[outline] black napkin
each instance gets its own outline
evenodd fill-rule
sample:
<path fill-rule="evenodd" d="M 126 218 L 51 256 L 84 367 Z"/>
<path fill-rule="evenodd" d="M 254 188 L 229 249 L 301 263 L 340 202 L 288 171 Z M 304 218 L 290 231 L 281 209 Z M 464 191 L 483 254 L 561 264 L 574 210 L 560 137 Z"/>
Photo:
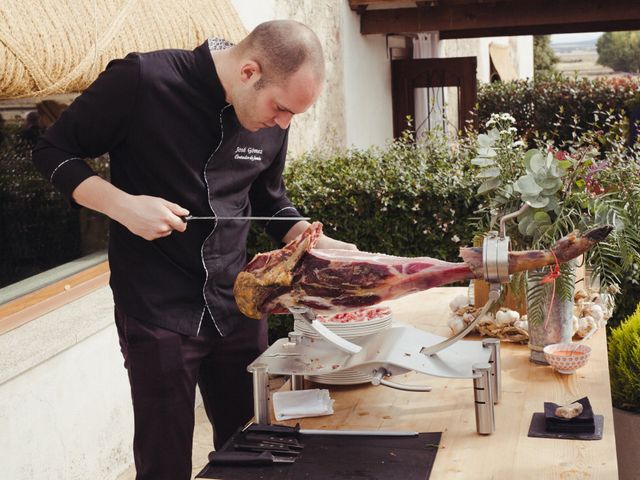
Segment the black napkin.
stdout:
<path fill-rule="evenodd" d="M 547 431 L 551 432 L 574 433 L 593 433 L 595 429 L 594 414 L 587 396 L 576 401 L 584 406 L 582 413 L 578 416 L 571 419 L 566 419 L 555 415 L 555 411 L 560 405 L 549 402 L 544 403 L 545 426 Z"/>

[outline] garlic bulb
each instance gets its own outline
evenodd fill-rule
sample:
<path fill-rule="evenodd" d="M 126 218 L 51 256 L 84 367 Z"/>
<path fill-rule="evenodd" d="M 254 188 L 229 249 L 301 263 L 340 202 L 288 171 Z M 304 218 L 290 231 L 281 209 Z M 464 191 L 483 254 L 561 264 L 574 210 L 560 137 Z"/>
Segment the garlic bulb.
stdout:
<path fill-rule="evenodd" d="M 526 319 L 526 315 L 521 318 L 525 318 L 525 320 L 523 320 L 521 319 L 514 322 L 514 327 L 526 331 L 528 331 L 528 322 Z"/>
<path fill-rule="evenodd" d="M 590 316 L 586 316 L 579 319 L 579 327 L 577 331 L 577 335 L 581 337 L 585 337 L 588 333 L 594 329 L 598 329 L 598 326 L 594 318 Z"/>
<path fill-rule="evenodd" d="M 572 336 L 576 334 L 580 327 L 580 320 L 578 316 L 574 314 L 572 318 Z"/>
<path fill-rule="evenodd" d="M 468 305 L 469 305 L 468 297 L 465 295 L 460 294 L 453 299 L 452 299 L 450 303 L 449 302 L 449 307 L 452 312 L 456 312 L 459 309 Z"/>
<path fill-rule="evenodd" d="M 516 321 L 520 319 L 520 316 L 518 312 L 504 308 L 502 308 L 496 312 L 495 317 L 495 321 L 496 325 L 500 327 L 505 326 L 512 325 Z"/>
<path fill-rule="evenodd" d="M 451 315 L 447 323 L 449 327 L 454 335 L 458 333 L 464 329 L 466 325 L 462 317 L 455 315 Z"/>
<path fill-rule="evenodd" d="M 584 311 L 585 316 L 590 316 L 595 320 L 599 327 L 604 326 L 604 310 L 601 305 L 596 304 L 592 304 L 585 308 Z"/>

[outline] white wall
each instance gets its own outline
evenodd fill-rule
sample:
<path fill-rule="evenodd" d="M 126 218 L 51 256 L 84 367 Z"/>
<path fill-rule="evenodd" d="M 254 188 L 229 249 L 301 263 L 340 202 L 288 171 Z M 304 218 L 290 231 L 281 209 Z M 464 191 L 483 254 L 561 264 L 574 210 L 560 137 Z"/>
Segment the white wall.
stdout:
<path fill-rule="evenodd" d="M 275 10 L 275 0 L 231 0 L 231 3 L 237 12 L 241 20 L 247 31 L 251 31 L 256 26 L 260 23 L 282 17 L 277 16 Z"/>
<path fill-rule="evenodd" d="M 534 75 L 533 41 L 533 36 L 529 35 L 519 36 L 509 37 L 509 43 L 511 46 L 514 53 L 514 61 L 519 78 L 527 78 L 532 79 Z"/>
<path fill-rule="evenodd" d="M 488 37 L 469 39 L 457 39 L 441 40 L 445 57 L 468 56 L 477 56 L 477 79 L 482 82 L 488 83 L 490 79 L 490 67 L 489 46 L 492 41 L 504 45 L 508 45 L 511 50 L 511 58 L 519 78 L 533 78 L 533 36 L 517 36 L 515 37 Z"/>
<path fill-rule="evenodd" d="M 385 35 L 360 35 L 360 17 L 350 9 L 347 2 L 342 2 L 342 21 L 341 26 L 343 45 L 344 71 L 346 146 L 367 147 L 373 145 L 382 145 L 393 136 L 390 60 L 387 55 Z"/>
<path fill-rule="evenodd" d="M 133 418 L 128 381 L 119 347 L 115 326 L 111 325 L 46 361 L 0 385 L 0 477 L 13 480 L 82 480 L 90 479 L 115 480 L 132 462 Z M 41 337 L 40 342 L 47 342 L 49 338 Z"/>

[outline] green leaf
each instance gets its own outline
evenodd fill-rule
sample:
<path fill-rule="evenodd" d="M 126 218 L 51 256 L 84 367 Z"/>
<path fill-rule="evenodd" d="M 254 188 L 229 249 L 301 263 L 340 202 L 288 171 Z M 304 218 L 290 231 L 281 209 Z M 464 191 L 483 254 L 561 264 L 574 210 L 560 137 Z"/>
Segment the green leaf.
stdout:
<path fill-rule="evenodd" d="M 480 167 L 484 167 L 494 165 L 497 163 L 495 161 L 489 158 L 483 157 L 476 157 L 471 160 L 471 163 Z"/>
<path fill-rule="evenodd" d="M 547 165 L 544 157 L 539 151 L 538 153 L 532 156 L 529 163 L 530 167 L 531 172 L 538 172 L 538 171 L 546 169 Z"/>
<path fill-rule="evenodd" d="M 542 211 L 537 211 L 533 216 L 534 222 L 539 225 L 546 225 L 551 223 L 551 218 L 546 212 Z"/>
<path fill-rule="evenodd" d="M 478 194 L 483 194 L 487 192 L 491 191 L 500 186 L 501 182 L 499 178 L 492 178 L 482 183 L 478 189 Z"/>
<path fill-rule="evenodd" d="M 548 203 L 549 201 L 548 197 L 538 196 L 526 196 L 522 195 L 522 200 L 526 202 L 529 205 L 534 208 L 541 208 L 545 207 Z"/>
<path fill-rule="evenodd" d="M 525 153 L 524 160 L 524 164 L 527 171 L 531 171 L 531 160 L 533 156 L 541 154 L 539 153 L 541 152 L 537 149 L 530 149 Z"/>
<path fill-rule="evenodd" d="M 478 178 L 494 178 L 499 176 L 501 172 L 500 168 L 496 166 L 492 167 L 481 170 L 478 174 Z"/>
<path fill-rule="evenodd" d="M 558 167 L 565 170 L 571 167 L 574 164 L 569 160 L 561 160 L 557 162 Z"/>
<path fill-rule="evenodd" d="M 478 150 L 478 156 L 485 157 L 494 157 L 498 154 L 497 153 L 494 148 L 488 147 L 480 147 Z"/>
<path fill-rule="evenodd" d="M 489 148 L 493 146 L 494 140 L 490 135 L 484 134 L 480 134 L 477 139 L 478 143 L 481 147 Z"/>
<path fill-rule="evenodd" d="M 559 206 L 559 200 L 554 196 L 550 196 L 552 197 L 547 197 L 549 201 L 547 205 L 543 207 L 545 211 L 552 211 L 556 210 Z"/>
<path fill-rule="evenodd" d="M 514 184 L 514 189 L 519 192 L 523 195 L 532 196 L 536 196 L 543 190 L 534 180 L 532 176 L 526 175 L 520 177 Z"/>
<path fill-rule="evenodd" d="M 526 236 L 527 234 L 528 229 L 529 225 L 533 222 L 533 217 L 532 215 L 528 215 L 519 220 L 518 225 L 518 231 L 519 231 L 521 235 Z"/>

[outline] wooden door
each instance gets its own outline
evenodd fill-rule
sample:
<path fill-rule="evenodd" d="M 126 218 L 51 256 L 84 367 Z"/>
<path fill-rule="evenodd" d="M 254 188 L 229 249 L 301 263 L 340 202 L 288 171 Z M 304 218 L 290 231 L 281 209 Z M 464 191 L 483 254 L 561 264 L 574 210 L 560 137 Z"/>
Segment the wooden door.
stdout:
<path fill-rule="evenodd" d="M 475 122 L 472 112 L 477 100 L 477 84 L 476 77 L 477 61 L 476 57 L 457 57 L 453 58 L 407 59 L 392 60 L 391 64 L 392 72 L 392 92 L 394 137 L 399 137 L 403 131 L 407 129 L 407 116 L 415 117 L 415 105 L 414 94 L 416 89 L 426 88 L 431 89 L 443 89 L 447 87 L 456 87 L 458 108 L 457 115 L 457 127 L 459 131 L 464 131 L 468 121 Z M 414 135 L 416 127 L 414 123 L 413 128 Z"/>

